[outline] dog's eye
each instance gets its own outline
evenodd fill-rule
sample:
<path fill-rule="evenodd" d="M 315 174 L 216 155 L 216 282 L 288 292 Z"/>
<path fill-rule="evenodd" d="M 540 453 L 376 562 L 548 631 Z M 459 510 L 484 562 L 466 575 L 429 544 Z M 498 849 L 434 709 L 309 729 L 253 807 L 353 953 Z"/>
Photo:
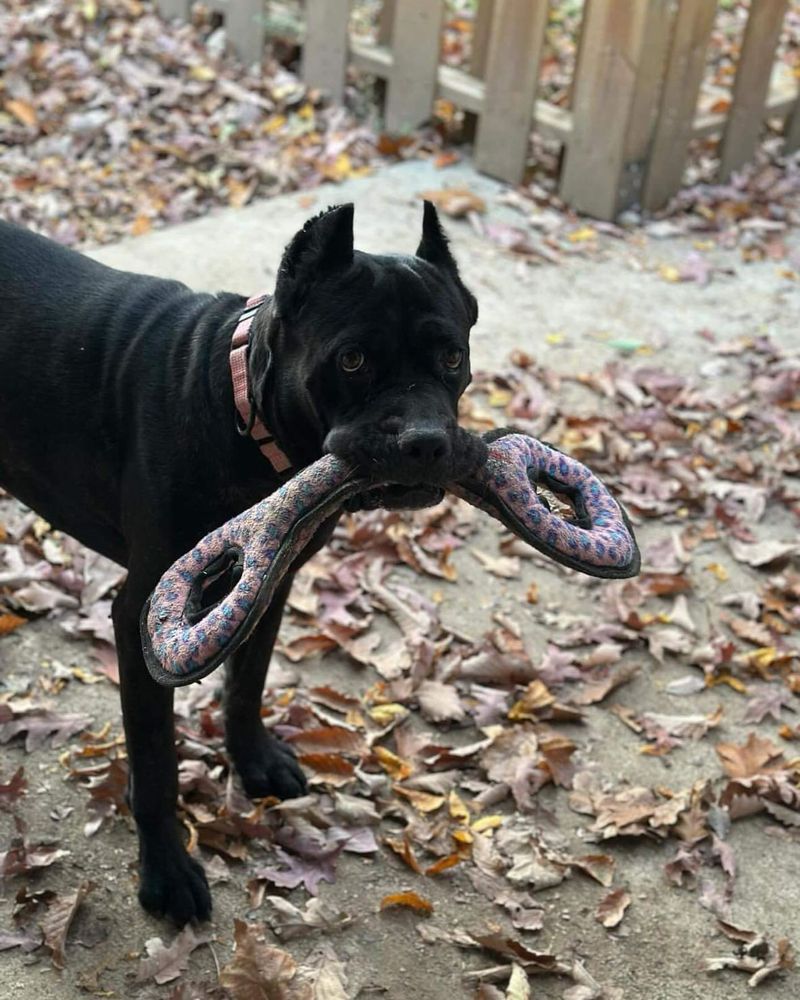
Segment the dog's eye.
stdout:
<path fill-rule="evenodd" d="M 449 349 L 444 352 L 442 356 L 442 361 L 446 369 L 453 371 L 457 370 L 461 365 L 465 353 L 459 349 Z"/>
<path fill-rule="evenodd" d="M 361 369 L 365 362 L 365 357 L 362 351 L 355 349 L 347 349 L 340 354 L 339 359 L 339 363 L 342 369 L 348 373 L 353 373 Z"/>

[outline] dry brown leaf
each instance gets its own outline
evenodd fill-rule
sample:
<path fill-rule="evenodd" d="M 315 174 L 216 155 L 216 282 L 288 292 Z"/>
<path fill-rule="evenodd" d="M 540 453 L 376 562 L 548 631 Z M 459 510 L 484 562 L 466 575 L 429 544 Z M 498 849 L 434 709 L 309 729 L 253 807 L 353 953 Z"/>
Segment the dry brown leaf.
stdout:
<path fill-rule="evenodd" d="M 773 642 L 773 635 L 769 628 L 758 622 L 740 618 L 731 618 L 728 622 L 729 627 L 737 636 L 746 640 L 757 647 L 770 647 Z"/>
<path fill-rule="evenodd" d="M 571 859 L 570 863 L 572 867 L 579 869 L 602 885 L 608 887 L 612 884 L 615 861 L 611 856 L 604 854 L 591 854 Z"/>
<path fill-rule="evenodd" d="M 450 854 L 440 859 L 436 862 L 424 869 L 424 874 L 428 876 L 439 874 L 444 871 L 448 870 L 460 863 L 463 859 L 460 854 Z"/>
<path fill-rule="evenodd" d="M 287 741 L 304 753 L 343 753 L 355 755 L 362 755 L 366 750 L 366 744 L 363 737 L 358 733 L 340 726 L 327 726 L 302 731 L 287 737 Z"/>
<path fill-rule="evenodd" d="M 5 102 L 5 107 L 7 111 L 15 116 L 20 122 L 29 127 L 35 127 L 38 122 L 38 118 L 36 110 L 29 102 L 18 99 L 10 99 Z"/>
<path fill-rule="evenodd" d="M 410 908 L 425 915 L 429 915 L 433 913 L 434 907 L 432 903 L 428 900 L 411 891 L 408 891 L 385 895 L 381 900 L 380 905 L 381 911 L 394 907 L 403 907 Z"/>
<path fill-rule="evenodd" d="M 223 967 L 219 976 L 219 984 L 228 991 L 234 1000 L 313 1000 L 313 988 L 308 984 L 300 981 L 297 976 L 297 964 L 288 952 L 272 947 L 264 942 L 264 925 L 252 924 L 236 919 L 234 923 L 235 950 L 232 960 Z"/>
<path fill-rule="evenodd" d="M 28 619 L 9 612 L 0 614 L 0 637 L 27 623 Z"/>
<path fill-rule="evenodd" d="M 289 660 L 296 663 L 319 653 L 325 653 L 336 648 L 337 644 L 335 640 L 327 635 L 318 633 L 310 635 L 301 636 L 286 644 L 277 644 L 276 649 Z"/>
<path fill-rule="evenodd" d="M 782 770 L 785 764 L 781 749 L 769 740 L 762 738 L 751 732 L 745 744 L 741 745 L 723 742 L 716 744 L 716 751 L 721 760 L 725 772 L 732 778 L 749 778 L 759 774 L 773 773 Z"/>
<path fill-rule="evenodd" d="M 172 981 L 180 976 L 187 968 L 190 954 L 198 947 L 210 941 L 213 935 L 210 930 L 202 931 L 198 934 L 192 924 L 187 924 L 175 937 L 170 944 L 165 946 L 160 936 L 151 938 L 144 943 L 148 955 L 140 961 L 136 977 L 136 982 L 143 982 L 152 979 L 159 985 Z"/>
<path fill-rule="evenodd" d="M 626 911 L 632 900 L 630 895 L 625 889 L 616 889 L 607 894 L 598 905 L 595 916 L 602 925 L 609 929 L 616 927 L 622 920 Z"/>
<path fill-rule="evenodd" d="M 455 687 L 436 680 L 424 680 L 416 691 L 422 713 L 427 718 L 434 722 L 449 721 L 460 721 L 465 717 L 466 713 Z"/>
<path fill-rule="evenodd" d="M 433 812 L 439 809 L 444 805 L 445 799 L 444 795 L 439 795 L 404 787 L 396 784 L 394 787 L 395 792 L 408 800 L 419 812 L 426 813 Z"/>
<path fill-rule="evenodd" d="M 96 885 L 87 880 L 81 883 L 75 892 L 62 896 L 57 895 L 48 905 L 47 912 L 40 924 L 44 937 L 44 943 L 51 953 L 53 966 L 58 969 L 64 969 L 66 938 L 72 921 L 78 909 L 82 902 Z"/>
<path fill-rule="evenodd" d="M 488 933 L 479 935 L 470 935 L 473 941 L 481 947 L 495 954 L 518 961 L 527 973 L 562 973 L 568 971 L 558 958 L 552 954 L 536 952 L 530 949 L 522 942 L 498 933 Z"/>
<path fill-rule="evenodd" d="M 401 837 L 396 837 L 386 836 L 382 841 L 403 860 L 408 867 L 418 874 L 422 874 L 422 868 L 415 855 L 407 834 L 405 834 Z"/>
<path fill-rule="evenodd" d="M 0 808 L 6 809 L 10 806 L 15 804 L 19 799 L 27 790 L 28 786 L 28 782 L 24 775 L 24 769 L 21 765 L 7 782 L 0 780 Z"/>
<path fill-rule="evenodd" d="M 520 573 L 520 559 L 516 556 L 492 556 L 480 550 L 472 549 L 472 554 L 483 566 L 487 571 L 498 578 L 507 579 L 514 579 L 519 577 Z"/>
<path fill-rule="evenodd" d="M 521 696 L 514 704 L 508 712 L 508 718 L 515 722 L 523 719 L 535 719 L 541 715 L 542 710 L 554 704 L 556 700 L 555 697 L 541 680 L 535 679 L 529 683 Z"/>
<path fill-rule="evenodd" d="M 332 785 L 338 787 L 342 786 L 353 780 L 355 772 L 354 765 L 337 753 L 308 753 L 299 755 L 298 759 L 301 764 L 309 768 L 315 772 L 312 781 Z"/>
<path fill-rule="evenodd" d="M 611 670 L 602 678 L 589 681 L 575 697 L 571 699 L 573 703 L 580 705 L 589 705 L 599 703 L 614 690 L 629 681 L 637 674 L 639 669 L 638 665 L 631 663 L 623 663 Z"/>
<path fill-rule="evenodd" d="M 400 757 L 385 747 L 380 746 L 376 746 L 371 750 L 379 763 L 394 781 L 401 781 L 409 777 L 414 771 L 414 766 L 408 761 Z"/>

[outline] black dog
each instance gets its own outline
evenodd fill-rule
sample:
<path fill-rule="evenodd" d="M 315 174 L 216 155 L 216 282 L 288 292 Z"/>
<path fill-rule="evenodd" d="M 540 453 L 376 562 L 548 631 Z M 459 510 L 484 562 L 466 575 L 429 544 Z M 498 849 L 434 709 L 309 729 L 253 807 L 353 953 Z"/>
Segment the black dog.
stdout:
<path fill-rule="evenodd" d="M 137 626 L 142 605 L 165 569 L 207 532 L 276 489 L 281 479 L 237 421 L 229 364 L 232 334 L 246 302 L 239 294 L 196 294 L 180 283 L 113 270 L 22 229 L 0 222 L 0 484 L 54 525 L 127 568 L 128 577 L 113 605 L 124 724 L 130 769 L 129 799 L 140 837 L 140 900 L 144 908 L 182 922 L 209 917 L 211 900 L 203 869 L 186 854 L 175 815 L 177 784 L 171 690 L 157 685 L 146 671 Z M 352 204 L 334 208 L 309 221 L 285 250 L 274 295 L 259 308 L 252 325 L 247 359 L 252 407 L 297 469 L 331 451 L 399 484 L 362 497 L 362 506 L 425 506 L 441 498 L 436 485 L 465 474 L 483 458 L 482 445 L 456 427 L 457 401 L 470 381 L 468 334 L 477 317 L 476 301 L 461 281 L 433 206 L 425 203 L 422 238 L 415 256 L 377 256 L 353 251 Z M 228 751 L 249 795 L 291 797 L 304 793 L 305 779 L 290 750 L 264 731 L 259 714 L 263 683 L 291 580 L 290 574 L 253 636 L 227 666 L 225 706 Z M 298 565 L 323 544 L 333 527 L 329 524 L 305 551 Z"/>

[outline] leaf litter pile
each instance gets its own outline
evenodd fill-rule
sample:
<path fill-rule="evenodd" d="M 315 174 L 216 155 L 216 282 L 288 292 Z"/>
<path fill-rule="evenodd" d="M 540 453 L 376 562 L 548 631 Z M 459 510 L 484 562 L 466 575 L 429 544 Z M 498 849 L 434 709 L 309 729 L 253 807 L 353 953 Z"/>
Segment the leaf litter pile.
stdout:
<path fill-rule="evenodd" d="M 0 198 L 4 219 L 29 226 L 68 245 L 106 242 L 199 216 L 215 206 L 244 206 L 250 199 L 364 175 L 383 157 L 375 131 L 344 108 L 332 106 L 275 61 L 247 69 L 235 59 L 207 9 L 196 7 L 192 23 L 171 29 L 146 0 L 40 0 L 8 0 L 0 13 Z M 433 129 L 411 140 L 409 153 L 436 150 L 441 142 Z"/>
<path fill-rule="evenodd" d="M 737 861 L 731 830 L 754 814 L 775 846 L 799 839 L 800 792 L 798 519 L 800 515 L 800 357 L 783 352 L 767 335 L 721 342 L 704 330 L 699 340 L 709 358 L 690 379 L 632 359 L 609 362 L 603 369 L 564 377 L 517 350 L 503 372 L 478 373 L 463 406 L 462 421 L 477 430 L 511 422 L 573 453 L 606 479 L 634 517 L 644 552 L 644 572 L 636 580 L 598 583 L 547 562 L 456 499 L 414 515 L 380 510 L 343 519 L 331 545 L 302 570 L 295 585 L 263 708 L 264 721 L 293 746 L 310 779 L 310 795 L 289 802 L 245 799 L 224 755 L 218 676 L 179 692 L 177 704 L 182 824 L 212 883 L 241 884 L 232 957 L 213 982 L 191 987 L 246 998 L 254 982 L 284 998 L 353 996 L 332 936 L 406 911 L 425 946 L 446 943 L 464 950 L 464 988 L 481 997 L 528 996 L 528 976 L 562 977 L 566 1000 L 621 997 L 621 990 L 595 980 L 590 960 L 536 943 L 552 938 L 561 882 L 575 878 L 595 885 L 594 920 L 610 934 L 624 934 L 636 905 L 617 844 L 651 843 L 665 890 L 692 893 L 722 943 L 709 942 L 708 971 L 740 970 L 754 986 L 793 967 L 791 942 L 735 923 Z M 57 806 L 50 817 L 61 822 L 78 808 L 85 837 L 105 837 L 130 820 L 124 798 L 127 770 L 118 717 L 59 710 L 58 698 L 117 682 L 108 604 L 122 573 L 7 498 L 0 509 L 0 629 L 3 645 L 23 640 L 33 618 L 48 614 L 68 636 L 92 638 L 79 664 L 48 660 L 37 675 L 8 673 L 0 697 L 0 742 L 18 748 L 0 775 L 0 807 L 9 814 L 0 872 L 8 888 L 0 946 L 64 965 L 75 942 L 103 938 L 102 907 L 83 876 L 67 894 L 47 889 L 48 874 L 69 852 L 29 830 L 25 815 L 38 778 L 25 767 L 25 754 L 52 747 L 77 805 Z M 139 982 L 182 980 L 193 950 L 213 943 L 210 929 L 187 928 L 167 943 L 157 936 L 144 944 L 131 974 Z M 395 890 L 342 909 L 327 897 L 350 858 L 389 876 Z M 465 885 L 486 901 L 458 922 L 440 914 L 440 890 Z M 715 749 L 693 783 L 670 782 L 670 761 L 707 743 Z M 628 747 L 632 772 L 655 778 L 648 785 L 625 777 L 626 767 L 605 768 L 598 739 Z M 631 692 L 645 684 L 662 709 L 643 712 Z M 574 413 L 556 407 L 577 392 Z M 291 955 L 300 937 L 305 941 L 302 962 Z M 102 969 L 86 987 L 102 990 Z M 85 912 L 79 933 L 69 928 Z"/>

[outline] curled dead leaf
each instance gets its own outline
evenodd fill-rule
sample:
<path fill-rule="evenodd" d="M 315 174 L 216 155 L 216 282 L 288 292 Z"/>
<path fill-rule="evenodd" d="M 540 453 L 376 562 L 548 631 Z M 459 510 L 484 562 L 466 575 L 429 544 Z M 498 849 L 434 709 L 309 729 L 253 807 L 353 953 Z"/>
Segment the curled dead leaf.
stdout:
<path fill-rule="evenodd" d="M 596 912 L 596 918 L 604 927 L 611 929 L 619 925 L 622 920 L 627 909 L 631 903 L 632 899 L 629 893 L 625 890 L 620 888 L 612 891 L 605 896 L 598 905 Z"/>
<path fill-rule="evenodd" d="M 387 895 L 381 899 L 380 906 L 381 911 L 394 907 L 403 907 L 412 909 L 426 916 L 433 913 L 434 907 L 432 903 L 428 900 L 411 891 L 406 891 Z"/>
<path fill-rule="evenodd" d="M 66 940 L 71 923 L 79 907 L 88 894 L 94 889 L 96 884 L 87 880 L 82 882 L 74 892 L 61 896 L 57 895 L 49 902 L 47 912 L 40 924 L 44 939 L 44 943 L 51 953 L 53 966 L 58 969 L 64 969 Z"/>

